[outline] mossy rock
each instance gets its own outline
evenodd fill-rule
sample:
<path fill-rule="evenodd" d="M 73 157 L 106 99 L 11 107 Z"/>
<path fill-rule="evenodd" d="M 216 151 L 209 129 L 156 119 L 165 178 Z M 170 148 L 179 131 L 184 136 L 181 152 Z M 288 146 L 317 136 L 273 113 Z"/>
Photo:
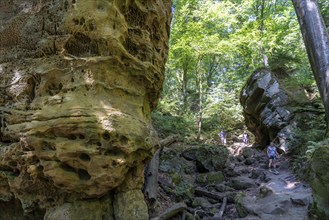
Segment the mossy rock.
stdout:
<path fill-rule="evenodd" d="M 195 186 L 194 186 L 191 184 L 183 182 L 182 182 L 177 186 L 176 187 L 175 191 L 177 199 L 180 200 L 192 200 L 194 197 L 195 190 Z"/>
<path fill-rule="evenodd" d="M 186 157 L 187 155 L 192 159 L 196 161 L 196 164 L 198 172 L 203 173 L 209 172 L 218 171 L 222 170 L 224 167 L 229 154 L 227 149 L 226 148 L 222 146 L 217 146 L 206 145 L 195 148 L 192 148 L 187 150 L 182 153 Z"/>
<path fill-rule="evenodd" d="M 172 174 L 171 178 L 173 183 L 176 185 L 180 184 L 182 181 L 182 177 L 179 173 L 175 173 L 173 174 Z"/>
<path fill-rule="evenodd" d="M 212 204 L 206 199 L 202 197 L 196 197 L 193 199 L 192 206 L 194 208 L 200 207 L 204 208 L 208 208 L 212 206 Z"/>
<path fill-rule="evenodd" d="M 247 216 L 248 215 L 248 211 L 246 210 L 242 204 L 243 198 L 244 198 L 244 194 L 242 193 L 238 193 L 240 194 L 237 194 L 234 200 L 235 200 L 235 203 L 236 209 L 240 218 L 243 218 Z"/>
<path fill-rule="evenodd" d="M 317 210 L 317 214 L 326 218 L 327 219 L 329 219 L 329 174 L 328 170 L 329 166 L 329 145 L 323 145 L 316 149 L 313 155 L 311 166 L 312 171 L 313 173 L 313 177 L 311 183 Z"/>
<path fill-rule="evenodd" d="M 96 219 L 106 219 L 110 220 L 114 219 L 113 216 L 114 213 L 112 205 L 113 200 L 109 197 L 105 197 L 107 198 L 97 200 L 75 201 L 71 203 L 64 203 L 58 206 L 48 209 L 47 210 L 44 219 L 79 219 L 83 220 Z"/>
<path fill-rule="evenodd" d="M 131 191 L 121 192 L 117 193 L 114 198 L 114 203 L 113 203 L 115 219 L 118 220 L 136 219 L 141 220 L 148 220 L 149 218 L 147 205 L 144 199 L 144 196 L 141 190 L 129 190 Z"/>
<path fill-rule="evenodd" d="M 216 172 L 202 173 L 198 175 L 196 181 L 201 184 L 219 184 L 223 182 L 225 180 L 224 177 L 223 173 L 220 171 Z"/>
<path fill-rule="evenodd" d="M 180 173 L 182 169 L 182 166 L 181 161 L 179 157 L 179 152 L 175 150 L 168 150 L 164 152 L 163 152 L 161 156 L 160 161 L 159 169 L 161 172 L 170 173 Z"/>

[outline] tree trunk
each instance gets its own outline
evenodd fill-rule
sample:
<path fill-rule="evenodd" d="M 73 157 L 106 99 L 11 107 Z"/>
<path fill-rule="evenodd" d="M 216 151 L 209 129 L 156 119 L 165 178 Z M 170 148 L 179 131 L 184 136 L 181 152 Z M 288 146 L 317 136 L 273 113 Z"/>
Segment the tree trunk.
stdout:
<path fill-rule="evenodd" d="M 171 219 L 179 213 L 184 211 L 187 207 L 187 205 L 183 202 L 181 202 L 174 205 L 169 208 L 163 213 L 159 216 L 155 218 L 150 219 L 152 220 L 164 220 Z"/>
<path fill-rule="evenodd" d="M 200 141 L 201 132 L 202 128 L 202 124 L 203 110 L 203 93 L 202 89 L 203 91 L 202 82 L 202 77 L 203 76 L 199 75 L 199 113 L 198 126 L 197 141 Z"/>
<path fill-rule="evenodd" d="M 269 70 L 270 68 L 268 60 L 268 56 L 267 56 L 264 48 L 261 42 L 259 43 L 260 49 L 260 51 L 262 56 L 264 67 Z"/>
<path fill-rule="evenodd" d="M 160 141 L 160 147 L 154 155 L 152 159 L 149 163 L 145 170 L 145 176 L 144 191 L 145 197 L 146 197 L 148 201 L 150 206 L 154 205 L 157 199 L 158 179 L 158 172 L 159 168 L 160 158 L 163 148 L 167 147 L 176 142 L 178 136 L 176 135 L 172 135 Z"/>
<path fill-rule="evenodd" d="M 152 206 L 155 202 L 157 199 L 158 177 L 159 159 L 160 151 L 163 149 L 161 148 L 157 150 L 152 159 L 146 168 L 145 174 L 144 193 L 150 206 Z"/>
<path fill-rule="evenodd" d="M 327 133 L 328 135 L 329 115 L 329 40 L 325 25 L 318 6 L 315 0 L 292 0 L 298 19 L 310 62 L 312 69 L 325 109 L 326 120 L 327 128 Z"/>
<path fill-rule="evenodd" d="M 183 93 L 183 98 L 184 112 L 187 108 L 187 80 L 188 82 L 187 75 L 187 65 L 186 65 L 183 70 L 183 80 L 182 85 L 183 89 L 182 87 Z"/>
<path fill-rule="evenodd" d="M 263 40 L 264 34 L 264 29 L 265 11 L 265 0 L 262 0 L 261 5 L 260 20 L 260 24 L 259 28 L 261 35 L 260 34 L 260 39 L 259 44 L 260 52 L 262 56 L 264 66 L 266 69 L 270 69 L 268 61 L 268 56 L 266 54 L 265 48 L 264 48 L 262 40 Z"/>

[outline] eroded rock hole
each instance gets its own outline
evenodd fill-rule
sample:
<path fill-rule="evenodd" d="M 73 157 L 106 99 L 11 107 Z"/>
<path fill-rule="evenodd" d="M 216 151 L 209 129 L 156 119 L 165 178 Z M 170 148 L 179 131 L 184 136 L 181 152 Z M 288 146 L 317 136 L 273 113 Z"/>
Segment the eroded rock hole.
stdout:
<path fill-rule="evenodd" d="M 112 167 L 115 167 L 119 165 L 119 163 L 115 161 L 112 161 L 111 163 Z"/>
<path fill-rule="evenodd" d="M 2 143 L 9 144 L 14 143 L 14 141 L 7 139 L 1 141 Z"/>
<path fill-rule="evenodd" d="M 74 36 L 75 39 L 81 43 L 86 44 L 90 43 L 91 41 L 91 39 L 87 36 L 81 33 L 76 33 Z"/>
<path fill-rule="evenodd" d="M 0 171 L 11 172 L 13 172 L 13 168 L 9 166 L 5 165 L 1 165 L 0 167 Z"/>
<path fill-rule="evenodd" d="M 66 43 L 64 47 L 68 53 L 77 56 L 88 56 L 92 54 L 96 54 L 95 55 L 99 54 L 99 50 L 96 42 L 92 41 L 87 35 L 77 32 L 79 33 L 75 33 Z"/>
<path fill-rule="evenodd" d="M 90 31 L 94 31 L 96 29 L 96 25 L 95 24 L 90 22 L 89 25 L 89 29 Z"/>
<path fill-rule="evenodd" d="M 75 25 L 79 25 L 79 20 L 77 19 L 73 19 L 73 21 Z"/>
<path fill-rule="evenodd" d="M 9 164 L 10 166 L 15 167 L 17 166 L 17 162 L 15 161 L 10 161 Z"/>
<path fill-rule="evenodd" d="M 76 140 L 77 137 L 73 134 L 70 134 L 68 137 L 69 140 Z"/>
<path fill-rule="evenodd" d="M 78 171 L 78 175 L 81 181 L 82 180 L 86 180 L 84 181 L 91 179 L 91 177 L 87 171 L 83 169 L 79 169 Z"/>
<path fill-rule="evenodd" d="M 45 151 L 55 151 L 56 149 L 54 145 L 50 143 L 46 142 L 43 142 L 42 145 L 41 149 Z"/>
<path fill-rule="evenodd" d="M 79 158 L 84 161 L 90 161 L 91 159 L 88 154 L 84 153 L 82 153 Z"/>
<path fill-rule="evenodd" d="M 130 6 L 126 12 L 125 14 L 127 22 L 135 26 L 139 26 L 141 27 L 145 26 L 146 14 L 141 11 L 135 6 Z"/>
<path fill-rule="evenodd" d="M 102 136 L 104 140 L 110 140 L 110 134 L 108 132 L 104 132 Z"/>
<path fill-rule="evenodd" d="M 111 156 L 120 156 L 120 157 L 125 155 L 125 153 L 121 150 L 118 148 L 111 148 L 113 149 L 109 149 L 105 151 L 104 155 Z"/>
<path fill-rule="evenodd" d="M 85 24 L 85 20 L 83 16 L 80 20 L 80 25 L 84 25 Z"/>
<path fill-rule="evenodd" d="M 125 145 L 128 144 L 128 138 L 125 136 L 121 136 L 120 138 L 120 142 Z"/>
<path fill-rule="evenodd" d="M 40 165 L 41 166 L 37 166 L 37 170 L 40 172 L 42 172 L 44 168 L 44 167 Z"/>
<path fill-rule="evenodd" d="M 60 166 L 60 168 L 68 172 L 76 172 L 75 168 L 72 167 L 66 163 L 61 163 Z"/>

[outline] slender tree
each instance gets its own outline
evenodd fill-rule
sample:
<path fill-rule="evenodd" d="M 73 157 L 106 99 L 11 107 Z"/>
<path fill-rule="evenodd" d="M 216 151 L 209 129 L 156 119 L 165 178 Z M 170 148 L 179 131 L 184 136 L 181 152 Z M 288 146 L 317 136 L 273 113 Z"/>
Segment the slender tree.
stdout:
<path fill-rule="evenodd" d="M 328 135 L 329 117 L 329 39 L 325 24 L 322 17 L 318 6 L 316 0 L 292 0 L 299 22 L 304 41 L 312 69 L 325 109 L 326 120 L 327 126 L 327 133 Z"/>

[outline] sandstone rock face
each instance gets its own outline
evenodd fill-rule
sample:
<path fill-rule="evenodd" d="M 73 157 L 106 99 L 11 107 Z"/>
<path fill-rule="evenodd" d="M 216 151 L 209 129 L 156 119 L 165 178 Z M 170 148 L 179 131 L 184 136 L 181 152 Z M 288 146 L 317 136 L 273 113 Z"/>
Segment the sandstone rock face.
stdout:
<path fill-rule="evenodd" d="M 0 201 L 9 202 L 15 199 L 19 199 L 25 214 L 38 208 L 47 209 L 70 201 L 99 198 L 119 188 L 118 198 L 125 191 L 141 189 L 143 182 L 143 166 L 152 155 L 157 144 L 157 137 L 150 121 L 150 113 L 155 106 L 162 88 L 164 64 L 167 58 L 171 7 L 170 0 L 157 1 L 129 0 L 60 0 L 56 1 L 22 0 L 7 0 L 0 3 L 0 177 Z M 46 216 L 54 216 L 48 212 Z"/>

